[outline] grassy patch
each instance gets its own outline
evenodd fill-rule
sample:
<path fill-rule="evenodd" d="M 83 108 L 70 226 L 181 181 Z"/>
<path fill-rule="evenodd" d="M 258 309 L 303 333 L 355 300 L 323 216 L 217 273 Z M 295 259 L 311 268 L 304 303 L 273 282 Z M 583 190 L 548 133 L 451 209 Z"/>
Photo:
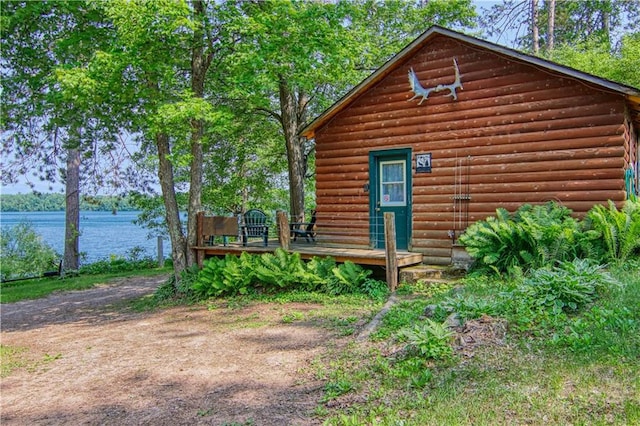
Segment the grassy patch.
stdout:
<path fill-rule="evenodd" d="M 8 376 L 11 372 L 19 368 L 26 366 L 28 363 L 23 356 L 27 349 L 22 347 L 15 347 L 4 345 L 0 345 L 0 377 L 4 377 Z"/>
<path fill-rule="evenodd" d="M 24 368 L 28 371 L 32 372 L 57 360 L 62 358 L 62 353 L 52 354 L 44 353 L 40 359 L 34 359 L 34 355 L 30 353 L 28 348 L 24 347 L 17 347 L 4 345 L 0 345 L 0 377 L 6 377 L 12 374 L 16 370 Z"/>
<path fill-rule="evenodd" d="M 433 357 L 432 349 L 445 338 L 431 340 L 432 330 L 416 328 L 416 324 L 424 324 L 424 311 L 427 306 L 445 306 L 448 314 L 460 309 L 469 313 L 472 309 L 488 310 L 489 305 L 481 302 L 494 295 L 495 308 L 494 315 L 499 316 L 502 302 L 496 295 L 507 292 L 517 284 L 475 277 L 466 280 L 463 288 L 419 298 L 412 292 L 405 292 L 404 300 L 391 309 L 370 345 L 352 345 L 329 352 L 316 365 L 318 377 L 326 381 L 325 398 L 315 412 L 329 425 L 394 424 L 415 425 L 607 424 L 640 424 L 640 314 L 640 272 L 635 268 L 627 271 L 617 270 L 612 273 L 621 285 L 612 285 L 601 291 L 596 299 L 575 310 L 559 314 L 552 320 L 536 311 L 536 321 L 529 322 L 536 330 L 526 330 L 517 325 L 524 322 L 518 315 L 527 316 L 526 310 L 510 310 L 506 339 L 476 346 L 470 351 L 459 348 L 454 357 Z M 438 316 L 438 311 L 431 310 L 432 319 Z"/>
<path fill-rule="evenodd" d="M 59 291 L 84 290 L 98 285 L 107 283 L 112 279 L 135 276 L 150 276 L 169 273 L 170 268 L 156 269 L 145 269 L 137 271 L 127 271 L 107 274 L 87 275 L 71 276 L 63 278 L 56 277 L 27 280 L 11 283 L 2 284 L 0 288 L 0 303 L 13 303 L 21 300 L 34 299 L 45 297 L 54 292 Z"/>

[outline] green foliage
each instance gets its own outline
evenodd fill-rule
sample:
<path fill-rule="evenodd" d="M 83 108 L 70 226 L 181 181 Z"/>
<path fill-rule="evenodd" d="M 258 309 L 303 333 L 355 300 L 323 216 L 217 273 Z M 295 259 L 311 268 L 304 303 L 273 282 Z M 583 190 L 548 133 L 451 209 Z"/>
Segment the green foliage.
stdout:
<path fill-rule="evenodd" d="M 324 388 L 325 396 L 323 399 L 324 402 L 332 400 L 353 390 L 353 384 L 349 381 L 344 379 L 332 381 L 327 383 Z"/>
<path fill-rule="evenodd" d="M 343 294 L 352 294 L 357 292 L 371 272 L 370 270 L 366 270 L 360 266 L 350 261 L 346 261 L 345 263 L 333 268 L 331 271 L 332 275 L 328 281 L 326 286 L 329 293 L 334 295 Z"/>
<path fill-rule="evenodd" d="M 588 216 L 590 222 L 579 222 L 571 216 L 570 210 L 553 202 L 543 205 L 533 206 L 523 205 L 513 215 L 503 209 L 498 209 L 495 216 L 472 224 L 460 238 L 470 255 L 476 259 L 477 266 L 492 270 L 499 274 L 504 273 L 513 273 L 519 268 L 524 272 L 551 264 L 586 257 L 591 257 L 598 261 L 608 261 L 599 258 L 601 237 L 604 233 L 604 241 L 617 241 L 619 235 L 624 235 L 624 239 L 618 242 L 625 248 L 619 252 L 626 257 L 637 249 L 640 242 L 640 223 L 637 205 L 631 201 L 622 213 L 614 210 L 607 211 L 601 206 L 594 207 Z"/>
<path fill-rule="evenodd" d="M 429 369 L 427 364 L 428 360 L 422 357 L 407 357 L 396 362 L 390 369 L 389 373 L 394 377 L 408 381 L 409 387 L 415 389 L 423 389 L 430 383 L 433 378 L 433 372 Z"/>
<path fill-rule="evenodd" d="M 461 320 L 473 319 L 481 317 L 483 315 L 493 316 L 498 312 L 499 307 L 495 299 L 490 299 L 473 295 L 465 295 L 459 294 L 455 296 L 445 299 L 440 306 L 442 306 L 446 311 L 450 312 L 452 311 L 458 313 Z"/>
<path fill-rule="evenodd" d="M 630 257 L 640 255 L 640 201 L 627 200 L 621 210 L 617 209 L 614 203 L 610 201 L 608 208 L 601 205 L 597 205 L 592 208 L 587 215 L 586 222 L 586 226 L 598 233 L 598 241 L 604 254 L 603 261 L 612 262 L 618 265 L 624 264 Z"/>
<path fill-rule="evenodd" d="M 60 257 L 52 248 L 42 241 L 41 236 L 36 233 L 31 223 L 24 221 L 12 227 L 4 228 L 0 231 L 0 279 L 4 280 L 15 278 L 41 276 L 45 271 L 57 270 Z"/>
<path fill-rule="evenodd" d="M 575 311 L 594 301 L 598 294 L 616 283 L 603 269 L 602 265 L 594 265 L 590 261 L 577 259 L 572 262 L 563 262 L 559 266 L 548 269 L 540 269 L 533 271 L 513 293 L 513 297 L 521 303 L 525 303 L 533 309 L 549 310 L 555 314 L 565 311 Z"/>
<path fill-rule="evenodd" d="M 470 327 L 465 338 L 483 337 L 463 349 L 465 354 L 473 354 L 458 361 L 448 355 L 452 349 L 446 335 L 449 331 L 438 319 L 424 320 L 425 306 L 437 303 L 440 296 L 399 302 L 387 313 L 375 337 L 390 340 L 378 345 L 376 350 L 355 345 L 327 358 L 329 368 L 340 368 L 340 374 L 331 381 L 351 384 L 351 397 L 348 416 L 340 407 L 334 409 L 327 404 L 325 424 L 401 424 L 409 419 L 412 425 L 467 424 L 471 418 L 483 424 L 501 423 L 507 410 L 511 422 L 560 424 L 573 423 L 598 424 L 603 423 L 636 424 L 639 417 L 637 399 L 638 355 L 640 348 L 640 277 L 637 262 L 632 261 L 607 271 L 600 266 L 581 259 L 538 270 L 532 270 L 504 281 L 502 277 L 473 274 L 462 280 L 462 288 L 456 287 L 455 295 L 439 302 L 438 308 L 462 310 L 468 313 L 479 310 L 507 320 L 507 327 L 503 330 L 501 320 L 483 322 L 479 328 Z M 492 341 L 493 331 L 507 332 L 504 346 Z M 406 343 L 406 350 L 389 351 L 398 340 Z M 619 282 L 613 286 L 609 273 Z M 558 299 L 564 306 L 558 311 Z"/>
<path fill-rule="evenodd" d="M 436 322 L 426 317 L 425 320 L 399 332 L 398 337 L 407 342 L 408 350 L 415 351 L 422 357 L 427 359 L 442 360 L 450 359 L 453 355 L 453 349 L 451 345 L 451 340 L 454 333 L 445 323 Z"/>
<path fill-rule="evenodd" d="M 274 253 L 265 253 L 261 255 L 253 255 L 243 252 L 240 257 L 227 255 L 223 258 L 212 258 L 205 261 L 202 269 L 193 285 L 193 290 L 198 297 L 204 298 L 244 294 L 259 289 L 264 292 L 272 292 L 292 289 L 325 291 L 331 295 L 354 294 L 363 294 L 375 299 L 380 299 L 388 294 L 385 283 L 368 278 L 371 272 L 358 265 L 348 262 L 336 266 L 335 260 L 331 258 L 315 258 L 306 263 L 301 258 L 300 253 L 291 253 L 278 248 Z"/>
<path fill-rule="evenodd" d="M 415 300 L 411 301 L 403 301 L 393 306 L 382 319 L 382 325 L 371 335 L 375 340 L 386 339 L 393 335 L 403 328 L 409 327 L 420 319 L 424 313 L 425 307 L 430 303 L 426 300 Z"/>
<path fill-rule="evenodd" d="M 316 256 L 306 263 L 306 267 L 308 271 L 318 277 L 328 277 L 332 275 L 332 270 L 337 266 L 334 258 L 330 257 L 318 257 Z M 310 290 L 315 290 L 323 286 L 325 282 L 322 280 L 312 282 L 312 285 L 307 288 Z M 314 286 L 315 283 L 319 284 L 316 286 Z"/>
<path fill-rule="evenodd" d="M 194 283 L 192 287 L 197 296 L 204 298 L 228 295 L 247 294 L 254 277 L 253 273 L 255 258 L 251 255 L 244 252 L 238 257 L 228 254 L 223 258 L 213 257 L 204 262 L 203 267 Z"/>
<path fill-rule="evenodd" d="M 115 273 L 131 271 L 136 271 L 146 269 L 152 269 L 157 267 L 157 261 L 150 257 L 139 258 L 139 250 L 145 250 L 140 248 L 133 248 L 124 256 L 111 255 L 108 259 L 99 260 L 90 264 L 81 266 L 78 272 L 81 274 L 85 274 L 92 275 L 106 273 Z"/>
<path fill-rule="evenodd" d="M 580 43 L 569 43 L 560 45 L 549 55 L 551 60 L 591 74 L 635 87 L 640 87 L 640 75 L 636 72 L 640 62 L 640 32 L 623 35 L 619 48 L 612 52 L 608 42 L 603 42 L 593 38 Z"/>
<path fill-rule="evenodd" d="M 174 274 L 171 275 L 168 280 L 158 287 L 154 293 L 152 306 L 155 306 L 169 302 L 188 302 L 193 301 L 196 297 L 193 287 L 199 275 L 200 270 L 197 265 L 194 265 L 190 268 L 188 268 L 181 272 L 181 277 L 179 282 L 177 282 Z"/>
<path fill-rule="evenodd" d="M 283 289 L 292 287 L 297 284 L 301 284 L 305 287 L 313 285 L 321 279 L 314 274 L 309 272 L 301 258 L 300 254 L 296 252 L 290 253 L 281 249 L 276 249 L 274 253 L 266 253 L 260 256 L 255 264 L 254 268 L 255 277 L 268 288 L 274 288 Z"/>

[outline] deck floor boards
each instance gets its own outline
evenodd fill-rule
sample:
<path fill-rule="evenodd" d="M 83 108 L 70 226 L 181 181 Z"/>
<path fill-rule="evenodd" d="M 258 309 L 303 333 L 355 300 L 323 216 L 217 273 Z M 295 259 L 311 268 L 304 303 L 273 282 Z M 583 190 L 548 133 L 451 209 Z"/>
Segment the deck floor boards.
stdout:
<path fill-rule="evenodd" d="M 301 242 L 297 243 L 292 242 L 288 251 L 301 253 L 300 254 L 303 259 L 310 259 L 314 257 L 320 257 L 331 256 L 339 262 L 350 261 L 358 264 L 365 265 L 386 266 L 385 251 L 381 249 L 366 249 L 356 248 L 334 247 Z M 204 253 L 205 257 L 218 256 L 229 254 L 239 255 L 243 252 L 258 254 L 268 252 L 273 252 L 280 247 L 277 241 L 269 241 L 269 245 L 265 247 L 258 243 L 251 242 L 246 246 L 236 243 L 231 243 L 227 246 L 219 245 L 200 247 L 195 247 Z M 422 254 L 405 251 L 397 251 L 397 261 L 398 267 L 404 267 L 421 263 L 423 258 Z"/>

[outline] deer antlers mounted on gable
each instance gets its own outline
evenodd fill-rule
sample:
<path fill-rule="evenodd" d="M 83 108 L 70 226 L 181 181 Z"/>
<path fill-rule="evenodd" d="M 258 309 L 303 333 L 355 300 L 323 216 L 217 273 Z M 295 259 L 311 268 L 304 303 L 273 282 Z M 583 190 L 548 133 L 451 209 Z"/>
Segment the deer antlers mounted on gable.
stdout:
<path fill-rule="evenodd" d="M 426 100 L 431 92 L 437 92 L 448 89 L 454 100 L 457 100 L 457 96 L 456 89 L 458 88 L 463 89 L 460 79 L 460 75 L 456 59 L 453 57 L 453 62 L 455 73 L 455 79 L 454 83 L 447 85 L 442 84 L 429 88 L 422 87 L 414 70 L 411 68 L 409 72 L 409 82 L 414 95 L 409 101 L 413 100 L 421 96 L 422 98 L 419 103 L 420 106 L 424 100 Z"/>

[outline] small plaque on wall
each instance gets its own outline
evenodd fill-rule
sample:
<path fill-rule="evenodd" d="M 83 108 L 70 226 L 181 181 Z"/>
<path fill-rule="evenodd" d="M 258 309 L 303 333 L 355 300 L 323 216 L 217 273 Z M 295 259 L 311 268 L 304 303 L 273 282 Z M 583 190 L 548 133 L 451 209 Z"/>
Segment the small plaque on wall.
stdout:
<path fill-rule="evenodd" d="M 424 154 L 416 154 L 416 173 L 431 173 L 432 169 L 432 153 L 426 153 Z"/>

